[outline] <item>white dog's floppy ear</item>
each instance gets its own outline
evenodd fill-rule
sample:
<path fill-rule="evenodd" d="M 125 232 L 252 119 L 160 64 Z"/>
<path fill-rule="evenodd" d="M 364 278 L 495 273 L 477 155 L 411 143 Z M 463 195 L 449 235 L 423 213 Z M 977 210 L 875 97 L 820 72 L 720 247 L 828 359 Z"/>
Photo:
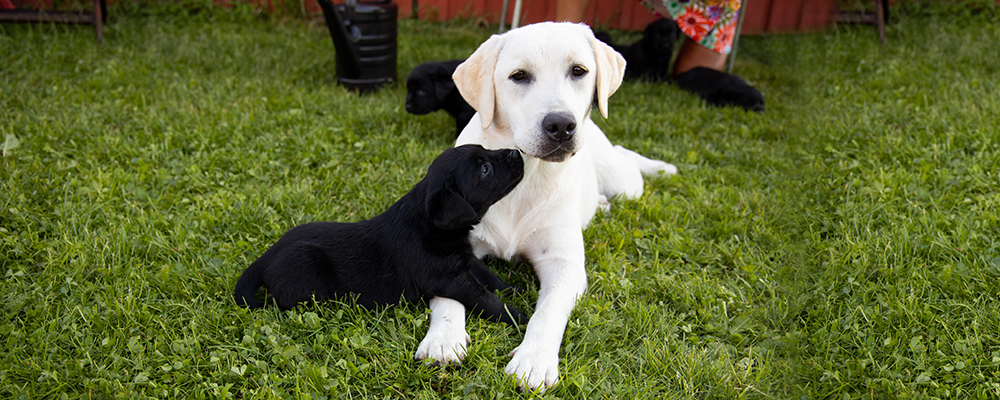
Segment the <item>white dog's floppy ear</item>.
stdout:
<path fill-rule="evenodd" d="M 596 94 L 599 110 L 604 118 L 608 118 L 608 99 L 619 87 L 622 82 L 626 66 L 626 62 L 622 55 L 615 51 L 612 47 L 597 39 L 588 27 L 586 34 L 593 50 L 597 65 L 596 88 Z"/>
<path fill-rule="evenodd" d="M 488 40 L 481 44 L 471 56 L 457 67 L 453 75 L 453 79 L 462 96 L 480 115 L 484 130 L 490 126 L 493 120 L 495 105 L 495 89 L 493 75 L 499 52 L 502 46 L 503 36 L 499 35 L 492 35 Z"/>

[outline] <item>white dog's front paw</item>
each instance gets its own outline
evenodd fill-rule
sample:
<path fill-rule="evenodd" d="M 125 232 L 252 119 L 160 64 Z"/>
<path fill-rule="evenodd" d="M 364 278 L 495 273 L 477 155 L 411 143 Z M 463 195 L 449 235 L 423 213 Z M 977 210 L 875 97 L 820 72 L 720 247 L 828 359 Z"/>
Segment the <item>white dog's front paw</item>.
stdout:
<path fill-rule="evenodd" d="M 538 390 L 542 391 L 556 384 L 558 380 L 558 352 L 540 351 L 536 349 L 525 349 L 518 347 L 511 352 L 513 358 L 504 369 L 506 373 L 515 377 L 520 387 L 529 390 Z"/>
<path fill-rule="evenodd" d="M 609 213 L 611 209 L 611 204 L 607 196 L 603 195 L 599 195 L 598 198 L 598 210 L 605 213 Z"/>
<path fill-rule="evenodd" d="M 656 171 L 661 172 L 668 175 L 672 175 L 677 173 L 678 169 L 675 165 L 661 161 L 657 160 L 651 160 L 657 162 Z"/>
<path fill-rule="evenodd" d="M 415 359 L 424 360 L 426 364 L 439 365 L 452 364 L 450 363 L 460 364 L 466 354 L 466 345 L 471 343 L 471 337 L 463 330 L 430 330 L 419 345 L 415 355 Z"/>

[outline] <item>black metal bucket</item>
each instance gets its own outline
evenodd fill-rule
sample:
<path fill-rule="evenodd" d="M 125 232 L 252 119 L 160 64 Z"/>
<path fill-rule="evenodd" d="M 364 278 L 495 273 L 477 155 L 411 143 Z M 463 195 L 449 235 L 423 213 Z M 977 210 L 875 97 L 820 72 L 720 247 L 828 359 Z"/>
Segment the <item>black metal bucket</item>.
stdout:
<path fill-rule="evenodd" d="M 359 3 L 355 0 L 348 0 L 345 4 L 335 5 L 329 0 L 317 0 L 322 9 L 336 49 L 337 69 L 338 81 L 347 88 L 364 93 L 376 90 L 381 86 L 394 83 L 397 75 L 397 23 L 398 7 L 391 0 L 375 3 L 368 2 Z"/>

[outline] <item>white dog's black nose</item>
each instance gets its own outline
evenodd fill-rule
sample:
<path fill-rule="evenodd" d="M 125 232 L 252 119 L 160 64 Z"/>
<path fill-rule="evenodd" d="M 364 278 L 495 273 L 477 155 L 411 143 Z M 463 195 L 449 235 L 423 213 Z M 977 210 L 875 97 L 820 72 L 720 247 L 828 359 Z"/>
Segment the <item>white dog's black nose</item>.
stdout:
<path fill-rule="evenodd" d="M 560 142 L 564 142 L 572 138 L 576 126 L 576 122 L 572 114 L 565 112 L 559 112 L 557 113 L 550 113 L 543 118 L 542 125 L 543 128 L 553 140 Z"/>

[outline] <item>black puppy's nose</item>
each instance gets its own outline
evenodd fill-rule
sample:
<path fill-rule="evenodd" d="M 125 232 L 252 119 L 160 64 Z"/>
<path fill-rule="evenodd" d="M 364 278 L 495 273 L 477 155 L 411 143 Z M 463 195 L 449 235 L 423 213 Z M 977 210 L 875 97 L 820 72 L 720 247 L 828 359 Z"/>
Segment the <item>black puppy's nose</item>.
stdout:
<path fill-rule="evenodd" d="M 566 112 L 550 113 L 544 117 L 542 123 L 543 128 L 551 138 L 559 142 L 563 142 L 569 140 L 573 136 L 576 125 L 575 120 L 571 114 Z"/>
<path fill-rule="evenodd" d="M 523 159 L 520 150 L 516 149 L 509 149 L 504 152 L 503 157 L 505 163 L 510 166 L 518 168 L 523 168 Z"/>

